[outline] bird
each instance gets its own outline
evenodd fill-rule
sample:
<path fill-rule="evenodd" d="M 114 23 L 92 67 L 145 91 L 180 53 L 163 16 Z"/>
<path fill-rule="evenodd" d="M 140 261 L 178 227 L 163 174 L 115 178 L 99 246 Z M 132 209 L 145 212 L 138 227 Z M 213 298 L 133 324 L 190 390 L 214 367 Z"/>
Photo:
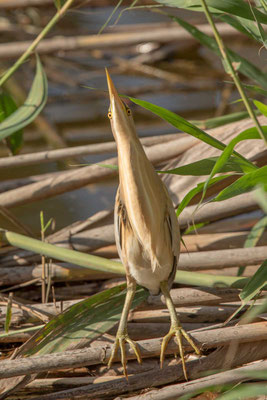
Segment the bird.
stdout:
<path fill-rule="evenodd" d="M 106 74 L 110 103 L 108 114 L 113 135 L 116 142 L 118 157 L 119 185 L 115 199 L 114 218 L 115 239 L 119 256 L 125 268 L 127 288 L 125 300 L 115 340 L 108 363 L 110 369 L 119 348 L 121 355 L 121 363 L 123 367 L 124 376 L 128 379 L 126 354 L 125 350 L 126 342 L 133 350 L 138 362 L 142 362 L 141 353 L 137 344 L 129 337 L 127 329 L 127 319 L 135 293 L 137 284 L 149 290 L 151 295 L 157 295 L 161 292 L 164 296 L 167 307 L 169 311 L 171 323 L 169 332 L 162 340 L 160 355 L 160 365 L 162 369 L 166 349 L 169 341 L 172 337 L 176 337 L 183 370 L 184 378 L 188 380 L 183 349 L 182 336 L 190 344 L 196 354 L 200 355 L 200 350 L 186 331 L 182 328 L 173 302 L 170 294 L 170 290 L 176 273 L 180 250 L 180 230 L 174 207 L 167 189 L 148 159 L 137 134 L 131 110 L 120 97 L 106 68 Z"/>

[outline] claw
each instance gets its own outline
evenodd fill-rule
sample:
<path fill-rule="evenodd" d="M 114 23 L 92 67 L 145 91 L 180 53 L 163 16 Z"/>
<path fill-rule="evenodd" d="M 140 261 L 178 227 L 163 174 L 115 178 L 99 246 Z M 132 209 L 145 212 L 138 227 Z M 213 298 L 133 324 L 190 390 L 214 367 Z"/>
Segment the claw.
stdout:
<path fill-rule="evenodd" d="M 126 341 L 130 346 L 133 350 L 136 356 L 138 363 L 141 364 L 142 362 L 142 360 L 140 350 L 137 344 L 132 340 L 128 337 L 127 336 Z"/>
<path fill-rule="evenodd" d="M 113 362 L 118 350 L 118 348 L 120 348 L 121 354 L 121 362 L 123 369 L 124 375 L 128 381 L 127 367 L 126 369 L 127 361 L 125 349 L 125 343 L 127 342 L 133 350 L 136 356 L 138 363 L 141 364 L 142 362 L 141 354 L 137 344 L 132 340 L 131 340 L 127 334 L 119 335 L 117 334 L 108 363 L 108 368 L 110 368 Z"/>
<path fill-rule="evenodd" d="M 180 326 L 172 326 L 170 329 L 169 333 L 164 337 L 161 345 L 160 360 L 160 365 L 162 369 L 165 355 L 166 348 L 172 336 L 175 336 L 178 344 L 180 356 L 182 362 L 182 366 L 185 379 L 186 380 L 188 380 L 186 369 L 184 353 L 184 351 L 182 343 L 182 335 L 192 347 L 194 350 L 196 354 L 200 355 L 201 353 L 200 351 L 193 341 L 189 336 L 185 330 Z"/>

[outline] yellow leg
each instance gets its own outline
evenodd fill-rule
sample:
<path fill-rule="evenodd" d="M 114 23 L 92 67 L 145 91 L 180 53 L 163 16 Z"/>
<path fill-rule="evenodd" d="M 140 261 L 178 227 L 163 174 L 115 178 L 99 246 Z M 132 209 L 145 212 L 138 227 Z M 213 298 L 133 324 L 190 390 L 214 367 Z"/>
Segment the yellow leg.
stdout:
<path fill-rule="evenodd" d="M 127 322 L 128 316 L 131 306 L 135 294 L 136 286 L 136 282 L 132 280 L 129 282 L 127 282 L 127 291 L 124 305 L 116 337 L 108 364 L 108 368 L 110 368 L 118 350 L 120 347 L 121 355 L 121 361 L 126 379 L 128 379 L 127 371 L 126 366 L 127 363 L 125 351 L 125 343 L 128 343 L 135 353 L 138 362 L 142 363 L 140 351 L 136 343 L 129 338 L 127 330 Z"/>
<path fill-rule="evenodd" d="M 169 341 L 173 335 L 176 337 L 179 349 L 180 356 L 181 358 L 184 376 L 186 380 L 188 380 L 187 375 L 184 356 L 184 352 L 182 342 L 182 335 L 192 347 L 196 353 L 196 354 L 200 355 L 201 353 L 200 351 L 193 341 L 189 336 L 186 331 L 182 328 L 176 312 L 176 310 L 170 295 L 169 287 L 168 286 L 168 282 L 164 281 L 160 283 L 161 290 L 166 300 L 166 304 L 170 313 L 171 323 L 170 331 L 163 339 L 161 347 L 160 359 L 161 367 L 162 369 L 164 359 L 165 351 Z"/>

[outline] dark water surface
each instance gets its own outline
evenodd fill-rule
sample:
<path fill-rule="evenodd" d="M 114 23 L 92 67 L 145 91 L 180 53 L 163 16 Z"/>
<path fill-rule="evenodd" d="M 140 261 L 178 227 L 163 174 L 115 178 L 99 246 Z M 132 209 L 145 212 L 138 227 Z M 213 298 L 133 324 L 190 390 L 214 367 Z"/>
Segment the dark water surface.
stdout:
<path fill-rule="evenodd" d="M 189 43 L 177 43 L 177 49 L 155 67 L 178 74 L 180 82 L 174 83 L 142 75 L 130 70 L 123 73 L 114 62 L 114 57 L 118 56 L 126 59 L 141 54 L 142 48 L 137 46 L 126 48 L 105 50 L 102 52 L 82 50 L 75 52 L 60 52 L 56 55 L 41 56 L 45 67 L 49 83 L 49 97 L 43 115 L 62 136 L 70 146 L 113 140 L 107 116 L 108 102 L 106 94 L 106 81 L 103 68 L 108 66 L 119 92 L 135 96 L 167 108 L 189 119 L 201 119 L 214 116 L 216 108 L 221 104 L 223 84 L 223 72 L 218 59 L 212 53 L 198 45 Z M 57 230 L 77 220 L 86 218 L 100 210 L 113 207 L 117 183 L 116 179 L 109 182 L 93 185 L 45 200 L 32 203 L 12 209 L 15 215 L 23 222 L 31 226 L 36 233 L 40 230 L 40 210 L 44 211 L 45 219 L 55 218 Z M 97 33 L 111 12 L 113 7 L 72 10 L 56 29 L 55 34 L 82 35 Z M 142 136 L 175 132 L 174 128 L 164 123 L 154 116 L 134 105 L 133 107 L 138 133 Z M 169 22 L 168 18 L 158 14 L 143 10 L 124 12 L 117 26 L 108 28 L 107 33 L 127 25 Z M 21 169 L 12 169 L 5 173 L 4 179 L 10 179 L 56 171 L 64 168 L 62 164 L 53 163 Z M 34 125 L 25 129 L 25 142 L 23 152 L 41 151 L 47 149 L 47 145 Z M 20 70 L 21 77 L 28 88 L 33 77 L 34 65 L 29 64 L 23 66 Z M 84 162 L 92 163 L 104 160 L 112 155 L 97 156 L 83 157 Z M 232 44 L 240 48 L 244 47 L 244 51 L 257 54 L 257 49 L 233 40 Z M 201 18 L 200 14 L 183 12 L 179 15 L 190 16 L 192 24 Z M 0 216 L 0 225 L 11 230 L 12 226 Z M 238 97 L 234 90 L 228 99 L 229 103 Z M 84 84 L 101 90 L 95 91 L 83 87 Z M 41 17 L 47 11 L 40 8 Z M 2 157 L 6 151 L 0 148 Z M 236 105 L 236 110 L 241 106 Z"/>

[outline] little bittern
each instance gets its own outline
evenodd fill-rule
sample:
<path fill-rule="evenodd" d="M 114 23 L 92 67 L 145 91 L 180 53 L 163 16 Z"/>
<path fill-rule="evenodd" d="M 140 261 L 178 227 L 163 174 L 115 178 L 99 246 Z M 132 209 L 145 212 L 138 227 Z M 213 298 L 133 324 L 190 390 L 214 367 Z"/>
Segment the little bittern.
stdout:
<path fill-rule="evenodd" d="M 120 98 L 107 70 L 106 71 L 110 101 L 108 115 L 118 151 L 119 185 L 115 202 L 114 222 L 116 243 L 121 260 L 126 269 L 127 287 L 127 293 L 115 341 L 109 362 L 110 368 L 119 346 L 121 351 L 121 362 L 127 379 L 125 348 L 126 341 L 134 351 L 139 363 L 141 363 L 141 355 L 137 344 L 129 338 L 127 330 L 127 320 L 136 287 L 136 283 L 148 289 L 152 295 L 157 295 L 161 291 L 164 295 L 171 319 L 170 331 L 163 339 L 161 347 L 160 361 L 162 367 L 164 359 L 164 354 L 169 341 L 172 336 L 176 337 L 185 377 L 187 379 L 182 341 L 182 335 L 188 341 L 198 355 L 201 352 L 181 326 L 173 303 L 170 294 L 170 289 L 175 276 L 180 250 L 180 239 L 179 226 L 173 205 L 166 188 L 146 155 L 136 132 L 131 111 Z"/>

